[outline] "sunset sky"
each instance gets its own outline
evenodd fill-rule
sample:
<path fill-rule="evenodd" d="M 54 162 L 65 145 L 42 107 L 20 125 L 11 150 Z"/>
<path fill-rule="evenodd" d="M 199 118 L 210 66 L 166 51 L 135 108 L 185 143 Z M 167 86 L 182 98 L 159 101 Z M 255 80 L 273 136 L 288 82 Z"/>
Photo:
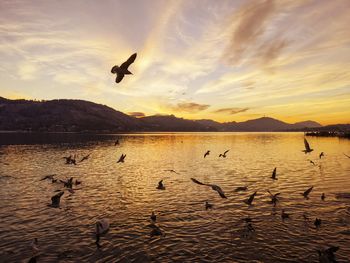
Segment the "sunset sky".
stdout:
<path fill-rule="evenodd" d="M 162 114 L 173 114 L 179 117 L 194 119 L 210 118 L 219 121 L 240 121 L 267 116 L 290 122 L 313 120 L 323 124 L 350 123 L 350 0 L 226 0 L 168 0 L 130 0 L 126 1 L 106 0 L 102 1 L 88 0 L 50 0 L 34 1 L 0 0 L 0 96 L 9 98 L 44 99 L 68 98 L 87 100 L 104 104 L 126 113 L 137 112 L 147 115 Z M 110 73 L 112 66 L 120 64 L 135 52 L 139 53 L 136 60 L 129 69 L 135 75 L 127 75 L 120 84 L 115 84 L 115 75 Z"/>

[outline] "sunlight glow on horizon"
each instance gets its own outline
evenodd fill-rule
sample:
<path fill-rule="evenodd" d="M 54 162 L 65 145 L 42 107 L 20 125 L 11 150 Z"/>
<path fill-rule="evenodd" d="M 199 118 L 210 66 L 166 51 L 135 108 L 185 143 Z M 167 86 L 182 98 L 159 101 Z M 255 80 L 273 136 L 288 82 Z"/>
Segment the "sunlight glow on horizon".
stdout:
<path fill-rule="evenodd" d="M 327 1 L 297 0 L 279 1 L 275 0 L 180 1 L 142 0 L 120 1 L 107 0 L 102 3 L 90 0 L 65 1 L 6 1 L 0 1 L 0 57 L 2 62 L 0 66 L 0 96 L 7 98 L 44 99 L 81 99 L 107 105 L 125 113 L 135 112 L 147 115 L 168 114 L 190 119 L 212 119 L 220 122 L 241 121 L 267 116 L 291 123 L 312 120 L 323 124 L 350 123 L 350 35 L 347 28 L 350 23 L 350 2 L 346 0 Z M 125 77 L 121 83 L 116 84 L 110 70 L 113 65 L 119 65 L 135 52 L 139 54 L 130 69 L 133 74 Z"/>

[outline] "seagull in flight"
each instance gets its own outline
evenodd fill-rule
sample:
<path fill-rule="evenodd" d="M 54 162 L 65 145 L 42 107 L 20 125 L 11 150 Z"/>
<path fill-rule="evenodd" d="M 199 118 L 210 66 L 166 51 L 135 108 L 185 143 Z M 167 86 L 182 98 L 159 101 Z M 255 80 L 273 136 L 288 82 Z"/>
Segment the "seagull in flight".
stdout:
<path fill-rule="evenodd" d="M 245 203 L 249 205 L 252 205 L 252 203 L 256 194 L 258 193 L 256 191 L 251 195 L 250 196 L 248 199 L 244 200 L 244 204 Z"/>
<path fill-rule="evenodd" d="M 317 249 L 319 256 L 319 262 L 326 262 L 324 263 L 333 262 L 337 262 L 335 258 L 335 257 L 334 253 L 338 251 L 339 247 L 332 246 L 326 249 L 318 250 Z"/>
<path fill-rule="evenodd" d="M 124 160 L 126 156 L 126 154 L 122 154 L 117 162 L 117 163 L 121 163 L 119 162 L 124 163 Z"/>
<path fill-rule="evenodd" d="M 223 154 L 219 154 L 219 158 L 220 157 L 226 158 L 226 154 L 230 151 L 228 150 L 226 150 Z"/>
<path fill-rule="evenodd" d="M 204 158 L 206 158 L 206 155 L 207 157 L 210 153 L 210 150 L 209 150 L 204 154 Z"/>
<path fill-rule="evenodd" d="M 171 172 L 176 174 L 180 174 L 179 173 L 172 169 L 163 170 L 166 172 Z"/>
<path fill-rule="evenodd" d="M 62 191 L 60 192 L 55 195 L 51 197 L 52 204 L 49 206 L 53 207 L 58 208 L 60 203 L 60 199 L 61 197 L 64 193 L 64 191 Z"/>
<path fill-rule="evenodd" d="M 121 82 L 121 81 L 124 77 L 124 75 L 132 74 L 128 69 L 128 68 L 135 60 L 137 56 L 137 53 L 135 53 L 129 57 L 128 60 L 123 63 L 119 66 L 116 65 L 112 67 L 111 72 L 112 73 L 117 75 L 116 78 L 115 82 L 117 83 Z"/>
<path fill-rule="evenodd" d="M 271 202 L 274 206 L 274 208 L 279 200 L 278 199 L 278 195 L 279 197 L 280 193 L 273 194 L 268 190 L 266 191 L 270 194 L 271 198 Z"/>
<path fill-rule="evenodd" d="M 305 197 L 304 198 L 308 199 L 308 196 L 313 189 L 313 186 L 312 186 L 309 188 L 303 193 L 301 194 Z"/>
<path fill-rule="evenodd" d="M 40 179 L 40 181 L 42 181 L 47 179 L 54 180 L 54 176 L 57 174 L 50 174 L 52 175 L 47 175 Z"/>
<path fill-rule="evenodd" d="M 91 154 L 91 153 L 87 155 L 82 158 L 79 162 L 83 162 L 84 160 L 88 160 Z"/>
<path fill-rule="evenodd" d="M 163 180 L 159 181 L 158 184 L 157 189 L 160 190 L 165 190 L 165 186 L 163 184 Z"/>
<path fill-rule="evenodd" d="M 312 149 L 311 149 L 309 144 L 307 140 L 306 139 L 305 137 L 304 140 L 305 150 L 302 150 L 305 154 L 310 153 L 314 150 Z"/>
<path fill-rule="evenodd" d="M 217 185 L 211 184 L 206 184 L 199 181 L 194 178 L 191 178 L 192 181 L 197 184 L 211 187 L 212 189 L 213 190 L 217 192 L 220 196 L 222 198 L 227 198 L 224 193 L 222 189 Z"/>
<path fill-rule="evenodd" d="M 316 165 L 315 162 L 309 159 L 308 160 L 309 162 L 315 166 Z"/>
<path fill-rule="evenodd" d="M 276 178 L 277 173 L 276 172 L 277 168 L 275 167 L 272 173 L 271 179 L 272 177 L 273 180 L 277 180 L 277 176 Z"/>

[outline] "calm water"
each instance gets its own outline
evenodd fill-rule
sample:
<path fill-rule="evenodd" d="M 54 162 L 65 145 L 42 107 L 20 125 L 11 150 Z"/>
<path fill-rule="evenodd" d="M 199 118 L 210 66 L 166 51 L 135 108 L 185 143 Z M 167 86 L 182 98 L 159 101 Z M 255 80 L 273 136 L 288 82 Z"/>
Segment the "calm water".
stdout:
<path fill-rule="evenodd" d="M 317 250 L 332 245 L 341 246 L 336 256 L 340 262 L 350 262 L 350 199 L 336 199 L 335 194 L 339 192 L 350 192 L 350 161 L 343 153 L 350 155 L 350 141 L 334 138 L 307 138 L 315 151 L 308 156 L 301 152 L 304 147 L 302 133 L 179 133 L 175 134 L 142 134 L 94 137 L 74 135 L 45 136 L 40 139 L 1 134 L 0 159 L 0 262 L 26 262 L 31 256 L 30 243 L 34 237 L 38 237 L 41 254 L 40 262 L 156 262 L 318 262 Z M 66 191 L 61 200 L 60 208 L 51 208 L 47 206 L 55 190 L 63 188 L 61 184 L 53 184 L 49 181 L 38 181 L 44 176 L 54 172 L 60 180 L 72 177 L 83 181 L 73 195 Z M 106 217 L 111 223 L 109 232 L 101 240 L 102 249 L 96 249 L 93 232 L 95 221 Z M 161 237 L 150 237 L 149 218 L 151 211 L 156 211 L 158 224 L 166 235 Z M 214 183 L 221 186 L 228 198 L 224 200 L 210 188 L 192 183 L 191 177 L 207 183 Z M 91 152 L 91 158 L 75 166 L 64 164 L 63 156 L 75 154 L 81 157 Z M 245 236 L 243 217 L 252 217 L 255 232 Z M 281 192 L 280 201 L 275 209 L 270 203 L 267 189 L 274 193 Z M 259 191 L 251 207 L 242 201 L 255 191 Z M 312 185 L 314 189 L 308 201 L 299 194 Z M 282 207 L 291 215 L 291 219 L 282 221 L 280 216 Z M 316 217 L 322 218 L 322 225 L 317 231 L 312 223 Z M 273 167 L 277 167 L 278 180 L 274 181 L 270 178 Z M 165 191 L 156 190 L 159 179 L 164 179 Z M 247 192 L 234 192 L 235 187 L 249 185 Z M 211 202 L 215 208 L 206 211 L 204 207 L 205 200 Z M 123 152 L 127 155 L 124 163 L 115 163 Z M 217 156 L 226 150 L 230 149 L 226 159 Z M 303 217 L 304 212 L 310 217 L 310 224 L 305 223 Z M 211 154 L 204 160 L 203 155 L 206 150 L 211 150 Z M 165 172 L 166 168 L 176 170 L 179 174 Z M 117 136 L 121 142 L 119 146 L 113 146 Z M 325 151 L 325 157 L 319 161 L 318 154 Z M 320 197 L 324 191 L 327 200 L 322 201 Z M 307 159 L 312 159 L 316 165 L 312 165 Z"/>

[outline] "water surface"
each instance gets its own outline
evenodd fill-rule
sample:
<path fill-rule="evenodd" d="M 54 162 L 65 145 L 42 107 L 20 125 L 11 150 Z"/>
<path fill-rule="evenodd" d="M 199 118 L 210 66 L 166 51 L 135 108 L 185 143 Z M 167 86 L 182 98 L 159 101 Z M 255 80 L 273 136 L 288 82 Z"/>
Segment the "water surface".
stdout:
<path fill-rule="evenodd" d="M 307 138 L 315 151 L 308 155 L 301 152 L 304 146 L 302 133 L 156 133 L 150 134 L 106 135 L 101 136 L 83 135 L 24 135 L 0 135 L 0 188 L 0 262 L 24 262 L 31 257 L 30 241 L 37 236 L 42 254 L 38 262 L 168 262 L 318 262 L 317 250 L 333 244 L 341 247 L 336 254 L 339 262 L 350 262 L 350 199 L 336 199 L 335 194 L 339 192 L 350 192 L 350 160 L 342 154 L 350 154 L 350 140 L 334 138 Z M 55 173 L 59 179 L 73 178 L 83 181 L 73 195 L 66 191 L 62 198 L 60 208 L 55 209 L 47 206 L 55 190 L 63 189 L 62 185 L 40 180 L 43 176 Z M 100 218 L 107 218 L 111 224 L 108 234 L 101 239 L 102 249 L 96 249 L 93 236 L 94 224 Z M 165 233 L 163 237 L 150 237 L 149 218 L 152 211 L 156 211 L 158 224 Z M 210 188 L 192 183 L 191 177 L 207 183 L 214 183 L 221 186 L 228 198 L 224 200 Z M 63 157 L 72 154 L 81 157 L 91 152 L 91 158 L 77 165 L 65 165 Z M 244 235 L 244 224 L 241 218 L 252 217 L 255 233 Z M 281 192 L 280 203 L 274 208 L 269 202 L 268 188 L 272 193 Z M 242 201 L 255 191 L 259 192 L 251 207 Z M 314 188 L 307 201 L 300 194 L 313 184 Z M 282 221 L 280 216 L 282 208 L 291 214 L 291 219 Z M 317 217 L 323 219 L 319 230 L 314 229 L 313 220 Z M 234 192 L 235 187 L 248 185 L 248 192 Z M 157 190 L 156 185 L 163 178 L 166 191 Z M 278 180 L 274 181 L 269 177 L 276 166 Z M 115 163 L 122 153 L 127 155 L 124 163 Z M 212 210 L 205 210 L 205 200 L 215 205 Z M 310 218 L 310 223 L 306 224 L 302 216 L 305 212 Z M 219 158 L 218 155 L 230 148 L 226 158 Z M 165 172 L 166 168 L 176 170 L 179 174 Z M 203 155 L 208 149 L 212 152 L 204 160 Z M 322 150 L 326 156 L 320 160 L 318 156 Z M 320 195 L 326 193 L 326 200 L 322 202 Z M 113 145 L 117 137 L 121 145 Z M 313 160 L 316 165 L 312 165 L 307 159 Z"/>

